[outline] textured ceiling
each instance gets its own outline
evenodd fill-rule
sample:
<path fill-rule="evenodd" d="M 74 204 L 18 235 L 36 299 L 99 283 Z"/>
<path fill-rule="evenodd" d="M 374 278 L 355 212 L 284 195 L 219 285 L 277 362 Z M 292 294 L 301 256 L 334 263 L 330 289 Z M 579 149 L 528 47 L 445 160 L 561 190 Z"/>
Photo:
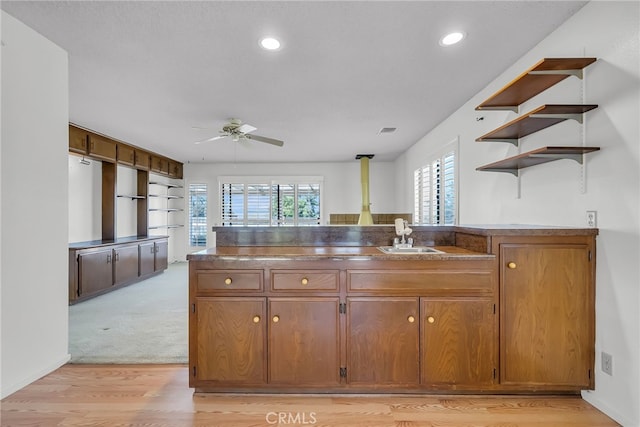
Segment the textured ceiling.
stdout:
<path fill-rule="evenodd" d="M 275 162 L 352 161 L 357 153 L 374 153 L 377 160 L 392 160 L 436 126 L 585 4 L 580 1 L 381 1 L 343 2 L 153 1 L 2 1 L 1 8 L 69 52 L 70 121 L 79 125 L 185 162 Z M 255 142 L 236 144 L 228 138 L 197 145 L 193 142 L 214 136 L 232 116 L 259 128 L 253 133 L 286 141 L 283 148 Z M 437 42 L 445 32 L 461 29 L 469 35 L 461 44 L 444 49 Z M 263 35 L 276 35 L 284 46 L 277 52 L 265 52 L 257 44 Z M 396 133 L 378 133 L 382 127 L 397 127 Z"/>

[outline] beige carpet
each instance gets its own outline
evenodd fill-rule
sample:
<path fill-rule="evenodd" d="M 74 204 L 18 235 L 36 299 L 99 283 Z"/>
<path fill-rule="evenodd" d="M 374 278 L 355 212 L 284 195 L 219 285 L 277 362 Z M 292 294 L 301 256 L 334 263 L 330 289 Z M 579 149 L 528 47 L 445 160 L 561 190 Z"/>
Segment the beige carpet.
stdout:
<path fill-rule="evenodd" d="M 169 363 L 187 363 L 188 355 L 188 262 L 170 264 L 167 270 L 159 275 L 146 280 L 69 307 L 69 349 L 71 356 L 71 363 L 112 363 L 116 364 Z"/>

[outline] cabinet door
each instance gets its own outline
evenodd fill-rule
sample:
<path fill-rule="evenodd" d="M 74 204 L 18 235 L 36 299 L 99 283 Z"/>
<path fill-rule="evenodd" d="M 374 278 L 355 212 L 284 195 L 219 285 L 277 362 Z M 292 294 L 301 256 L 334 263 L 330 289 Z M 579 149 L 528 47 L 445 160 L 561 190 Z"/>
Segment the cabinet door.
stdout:
<path fill-rule="evenodd" d="M 116 158 L 116 144 L 112 141 L 97 135 L 91 134 L 89 136 L 89 153 L 92 157 L 104 160 L 115 162 Z"/>
<path fill-rule="evenodd" d="M 351 384 L 380 384 L 417 385 L 420 379 L 419 368 L 419 305 L 418 298 L 383 297 L 379 298 L 347 298 L 347 381 Z"/>
<path fill-rule="evenodd" d="M 163 158 L 153 155 L 151 155 L 151 170 L 154 172 L 159 173 L 164 175 L 168 175 L 169 169 L 169 164 L 167 159 Z"/>
<path fill-rule="evenodd" d="M 307 298 L 269 298 L 269 379 L 269 383 L 311 386 L 322 385 L 338 385 L 340 381 L 340 368 L 339 299 L 331 297 Z"/>
<path fill-rule="evenodd" d="M 101 250 L 102 251 L 80 254 L 78 259 L 79 267 L 79 297 L 87 296 L 109 288 L 113 285 L 112 248 Z"/>
<path fill-rule="evenodd" d="M 196 328 L 195 345 L 191 346 L 192 356 L 189 360 L 195 360 L 196 374 L 196 381 L 214 381 L 220 384 L 260 385 L 266 383 L 266 360 L 265 356 L 266 334 L 266 307 L 265 298 L 238 297 L 197 297 L 195 318 Z"/>
<path fill-rule="evenodd" d="M 136 149 L 135 152 L 135 167 L 142 170 L 149 170 L 150 166 L 150 155 L 148 152 Z"/>
<path fill-rule="evenodd" d="M 139 270 L 138 249 L 138 245 L 119 247 L 114 249 L 114 284 L 118 285 L 131 282 L 137 279 Z"/>
<path fill-rule="evenodd" d="M 593 337 L 593 295 L 588 247 L 584 245 L 522 244 L 501 244 L 500 248 L 501 276 L 501 383 L 534 386 L 554 385 L 589 387 L 594 348 Z"/>
<path fill-rule="evenodd" d="M 117 162 L 123 164 L 131 166 L 135 165 L 135 158 L 134 151 L 133 147 L 128 146 L 123 144 L 117 144 Z"/>
<path fill-rule="evenodd" d="M 69 151 L 74 152 L 80 154 L 87 154 L 87 132 L 73 126 L 69 126 Z"/>
<path fill-rule="evenodd" d="M 493 383 L 495 364 L 495 348 L 496 344 L 494 304 L 491 300 L 479 298 L 425 298 L 421 300 L 422 357 L 421 362 L 422 368 L 421 381 L 423 385 L 431 386 L 452 385 L 462 386 L 466 385 L 479 386 Z"/>
<path fill-rule="evenodd" d="M 144 276 L 150 274 L 154 272 L 155 260 L 155 246 L 153 242 L 139 243 L 139 272 L 140 276 Z"/>
<path fill-rule="evenodd" d="M 168 241 L 164 240 L 154 242 L 155 248 L 155 259 L 154 270 L 157 271 L 165 270 L 168 266 Z"/>

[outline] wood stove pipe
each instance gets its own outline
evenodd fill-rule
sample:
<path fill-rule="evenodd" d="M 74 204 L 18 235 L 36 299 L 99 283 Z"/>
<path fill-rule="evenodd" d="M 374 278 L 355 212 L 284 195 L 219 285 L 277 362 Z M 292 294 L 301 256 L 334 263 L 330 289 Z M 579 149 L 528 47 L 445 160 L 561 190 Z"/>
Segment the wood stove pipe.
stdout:
<path fill-rule="evenodd" d="M 362 207 L 358 222 L 358 225 L 373 225 L 373 219 L 370 211 L 369 176 L 369 159 L 373 158 L 374 154 L 358 154 L 355 159 L 360 160 L 361 166 L 361 177 L 362 199 Z"/>

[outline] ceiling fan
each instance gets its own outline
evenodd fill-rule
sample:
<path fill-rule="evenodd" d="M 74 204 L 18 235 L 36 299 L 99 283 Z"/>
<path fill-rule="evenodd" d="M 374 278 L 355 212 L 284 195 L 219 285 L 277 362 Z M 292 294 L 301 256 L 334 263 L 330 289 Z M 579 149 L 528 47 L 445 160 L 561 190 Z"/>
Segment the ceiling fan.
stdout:
<path fill-rule="evenodd" d="M 242 139 L 258 141 L 282 147 L 284 143 L 283 141 L 258 135 L 256 135 L 250 133 L 258 129 L 253 126 L 244 123 L 239 119 L 231 118 L 228 123 L 224 125 L 219 135 L 203 140 L 195 142 L 195 144 L 199 144 L 216 140 L 228 137 L 231 137 L 234 142 L 236 142 Z"/>

